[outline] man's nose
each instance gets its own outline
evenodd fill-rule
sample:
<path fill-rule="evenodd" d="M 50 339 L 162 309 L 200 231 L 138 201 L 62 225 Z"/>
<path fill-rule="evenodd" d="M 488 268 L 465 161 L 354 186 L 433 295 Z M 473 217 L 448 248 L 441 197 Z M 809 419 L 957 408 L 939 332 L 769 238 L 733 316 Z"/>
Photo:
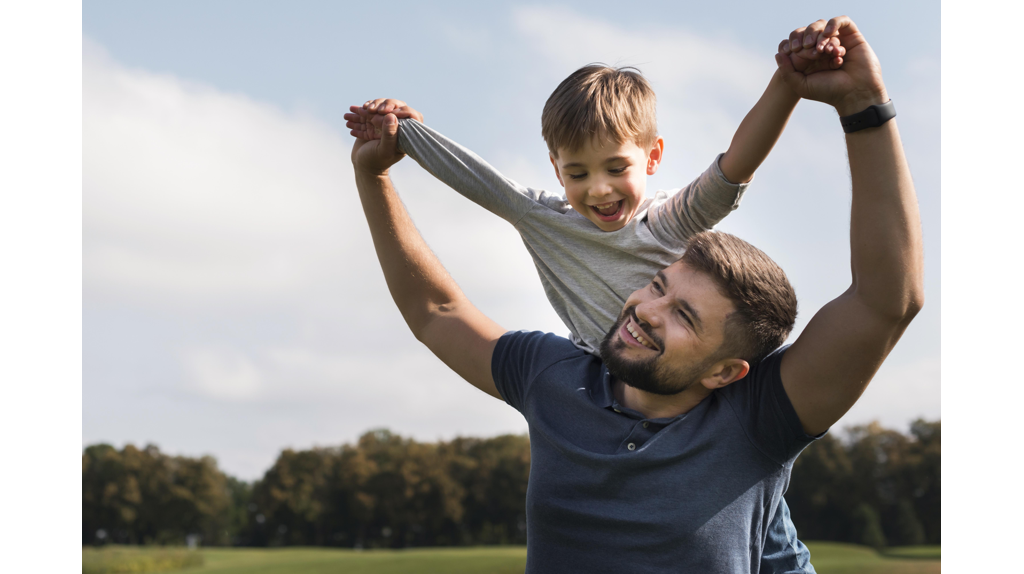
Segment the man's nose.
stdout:
<path fill-rule="evenodd" d="M 637 305 L 634 311 L 638 320 L 639 320 L 643 323 L 653 326 L 658 326 L 660 323 L 658 309 L 660 299 L 656 299 L 652 301 L 647 301 Z"/>

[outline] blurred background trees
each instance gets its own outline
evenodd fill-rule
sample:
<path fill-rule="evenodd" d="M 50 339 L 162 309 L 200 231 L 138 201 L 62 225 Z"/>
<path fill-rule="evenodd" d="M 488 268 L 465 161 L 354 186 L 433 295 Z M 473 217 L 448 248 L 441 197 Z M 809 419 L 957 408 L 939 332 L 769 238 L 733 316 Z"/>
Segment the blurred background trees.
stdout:
<path fill-rule="evenodd" d="M 487 544 L 525 544 L 525 499 L 530 467 L 529 438 L 509 435 L 485 439 L 460 437 L 449 442 L 423 443 L 380 429 L 365 433 L 354 445 L 297 451 L 286 448 L 262 478 L 250 484 L 225 475 L 211 457 L 193 458 L 163 455 L 156 446 L 115 448 L 104 444 L 88 446 L 83 453 L 83 544 L 185 543 L 188 537 L 205 545 L 278 546 L 300 545 L 390 548 Z M 842 438 L 830 433 L 807 448 L 795 462 L 787 498 L 801 539 L 856 542 L 876 547 L 940 543 L 940 422 L 915 421 L 907 435 L 874 424 L 850 428 Z"/>
<path fill-rule="evenodd" d="M 845 541 L 877 547 L 925 544 L 940 544 L 940 461 L 941 423 L 918 420 L 912 423 L 909 436 L 873 424 L 851 428 L 843 441 L 828 434 L 808 447 L 796 460 L 786 497 L 800 538 Z"/>

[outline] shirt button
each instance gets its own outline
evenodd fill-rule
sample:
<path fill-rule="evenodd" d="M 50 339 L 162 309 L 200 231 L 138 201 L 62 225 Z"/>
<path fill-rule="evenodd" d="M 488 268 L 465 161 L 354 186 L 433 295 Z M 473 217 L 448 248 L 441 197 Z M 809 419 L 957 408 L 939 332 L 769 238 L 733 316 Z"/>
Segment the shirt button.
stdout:
<path fill-rule="evenodd" d="M 630 452 L 631 451 L 635 450 L 636 446 L 635 443 L 631 443 L 633 442 L 629 443 L 628 442 L 627 448 Z"/>
<path fill-rule="evenodd" d="M 644 421 L 642 426 L 644 427 L 642 428 L 648 428 L 649 426 L 649 422 Z"/>

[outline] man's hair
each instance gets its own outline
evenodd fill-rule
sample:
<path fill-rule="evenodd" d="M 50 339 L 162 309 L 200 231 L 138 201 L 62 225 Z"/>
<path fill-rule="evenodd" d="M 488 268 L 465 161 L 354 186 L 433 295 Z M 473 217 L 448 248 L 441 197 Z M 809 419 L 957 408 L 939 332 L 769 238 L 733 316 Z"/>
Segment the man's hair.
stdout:
<path fill-rule="evenodd" d="M 759 362 L 784 342 L 793 328 L 797 313 L 796 295 L 783 270 L 763 252 L 745 241 L 727 233 L 707 231 L 693 236 L 680 260 L 693 269 L 707 274 L 712 278 L 726 297 L 731 300 L 737 309 L 726 318 L 725 337 L 720 353 L 720 358 L 740 358 L 751 363 Z"/>
<path fill-rule="evenodd" d="M 548 99 L 542 111 L 542 135 L 551 153 L 557 157 L 558 150 L 577 151 L 590 140 L 611 139 L 620 143 L 632 141 L 646 150 L 657 140 L 656 97 L 650 85 L 635 67 L 612 68 L 603 64 L 590 64 L 577 70 L 560 83 Z"/>

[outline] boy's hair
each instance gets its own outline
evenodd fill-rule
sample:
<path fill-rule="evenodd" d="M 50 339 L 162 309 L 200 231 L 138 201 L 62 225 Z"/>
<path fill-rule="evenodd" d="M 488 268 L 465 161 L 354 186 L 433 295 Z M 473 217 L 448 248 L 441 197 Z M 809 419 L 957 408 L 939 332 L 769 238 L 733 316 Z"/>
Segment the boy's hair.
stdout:
<path fill-rule="evenodd" d="M 680 260 L 693 269 L 707 274 L 714 280 L 724 295 L 734 303 L 736 310 L 726 318 L 725 337 L 720 353 L 720 358 L 740 358 L 752 364 L 760 361 L 784 343 L 794 325 L 797 313 L 796 295 L 783 270 L 763 252 L 745 241 L 727 233 L 707 231 L 693 236 Z"/>
<path fill-rule="evenodd" d="M 599 63 L 582 67 L 563 80 L 547 100 L 542 113 L 542 135 L 551 153 L 557 157 L 558 150 L 577 151 L 591 139 L 612 139 L 620 143 L 632 140 L 640 147 L 646 149 L 653 145 L 657 138 L 656 97 L 650 85 L 637 68 L 631 67 L 613 68 Z"/>

